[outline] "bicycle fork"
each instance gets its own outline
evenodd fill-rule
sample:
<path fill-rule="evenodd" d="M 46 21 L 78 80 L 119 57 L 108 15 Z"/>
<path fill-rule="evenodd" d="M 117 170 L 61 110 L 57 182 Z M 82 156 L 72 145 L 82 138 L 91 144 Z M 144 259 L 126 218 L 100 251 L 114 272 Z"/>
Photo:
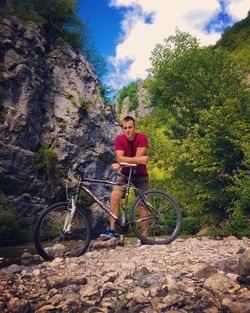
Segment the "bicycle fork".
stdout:
<path fill-rule="evenodd" d="M 71 231 L 72 223 L 75 213 L 76 209 L 76 196 L 72 196 L 71 201 L 71 209 L 70 209 L 67 211 L 64 223 L 63 232 L 66 233 L 66 232 L 69 233 Z"/>

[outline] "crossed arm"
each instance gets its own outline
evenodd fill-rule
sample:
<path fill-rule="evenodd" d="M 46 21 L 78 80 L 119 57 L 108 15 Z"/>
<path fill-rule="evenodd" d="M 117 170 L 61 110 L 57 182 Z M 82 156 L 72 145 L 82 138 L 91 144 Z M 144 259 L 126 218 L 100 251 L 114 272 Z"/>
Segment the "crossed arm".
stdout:
<path fill-rule="evenodd" d="M 148 156 L 146 156 L 146 147 L 138 147 L 136 151 L 136 155 L 133 157 L 128 157 L 124 156 L 124 151 L 122 150 L 117 150 L 116 153 L 116 157 L 118 163 L 115 163 L 116 164 L 112 164 L 112 169 L 115 170 L 119 169 L 120 165 L 118 164 L 119 163 L 123 162 L 130 163 L 141 164 L 145 165 L 148 161 Z"/>

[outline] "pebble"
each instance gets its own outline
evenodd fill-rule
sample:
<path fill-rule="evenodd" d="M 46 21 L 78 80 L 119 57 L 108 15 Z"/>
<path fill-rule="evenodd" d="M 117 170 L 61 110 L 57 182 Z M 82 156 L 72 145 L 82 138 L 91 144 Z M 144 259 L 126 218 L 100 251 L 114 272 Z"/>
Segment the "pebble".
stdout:
<path fill-rule="evenodd" d="M 78 258 L 67 259 L 57 258 L 51 262 L 47 262 L 31 267 L 19 266 L 14 264 L 0 271 L 0 312 L 6 313 L 23 312 L 73 312 L 175 312 L 183 313 L 190 312 L 218 313 L 223 311 L 248 313 L 250 303 L 249 266 L 249 240 L 239 240 L 231 236 L 224 240 L 213 240 L 207 237 L 195 238 L 179 238 L 171 244 L 166 246 L 148 246 L 136 247 L 132 245 L 107 249 L 92 250 Z"/>
<path fill-rule="evenodd" d="M 34 276 L 39 276 L 41 272 L 39 269 L 35 269 L 33 272 Z"/>
<path fill-rule="evenodd" d="M 32 259 L 33 257 L 28 251 L 27 249 L 24 249 L 24 251 L 21 256 L 21 259 Z"/>

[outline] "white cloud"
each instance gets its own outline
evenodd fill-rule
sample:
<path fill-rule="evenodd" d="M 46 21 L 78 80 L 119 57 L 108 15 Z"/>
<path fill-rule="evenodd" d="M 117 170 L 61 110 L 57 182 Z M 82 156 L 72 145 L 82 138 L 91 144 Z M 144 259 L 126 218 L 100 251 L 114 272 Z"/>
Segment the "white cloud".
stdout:
<path fill-rule="evenodd" d="M 228 12 L 234 17 L 239 20 L 244 18 L 246 17 L 248 12 L 250 9 L 250 4 L 249 0 L 229 0 L 228 7 Z"/>
<path fill-rule="evenodd" d="M 201 45 L 205 45 L 214 44 L 220 37 L 219 33 L 208 34 L 204 32 L 204 27 L 215 14 L 219 12 L 220 8 L 219 1 L 215 0 L 204 1 L 198 0 L 176 0 L 172 1 L 168 0 L 111 0 L 109 6 L 122 7 L 127 9 L 121 24 L 122 32 L 119 43 L 116 45 L 115 55 L 108 59 L 115 66 L 115 71 L 108 77 L 107 84 L 115 89 L 119 89 L 130 82 L 139 78 L 144 79 L 147 75 L 146 69 L 150 67 L 150 58 L 152 50 L 157 43 L 162 43 L 164 38 L 174 34 L 176 27 L 181 30 L 189 33 L 200 40 Z M 247 15 L 246 2 L 250 0 L 227 0 L 229 13 L 238 19 L 243 18 L 244 10 Z M 144 19 L 151 14 L 151 23 L 146 23 Z"/>

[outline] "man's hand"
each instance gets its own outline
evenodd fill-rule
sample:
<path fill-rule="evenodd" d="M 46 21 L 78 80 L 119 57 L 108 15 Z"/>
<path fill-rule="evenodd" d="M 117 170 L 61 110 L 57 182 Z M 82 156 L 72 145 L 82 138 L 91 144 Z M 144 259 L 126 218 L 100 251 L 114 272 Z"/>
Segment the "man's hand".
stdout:
<path fill-rule="evenodd" d="M 119 163 L 114 163 L 111 165 L 111 169 L 114 171 L 116 171 L 120 169 L 121 167 Z"/>
<path fill-rule="evenodd" d="M 146 163 L 147 163 L 149 159 L 148 156 L 139 156 L 141 157 L 137 157 L 138 164 L 141 164 L 146 165 Z"/>

